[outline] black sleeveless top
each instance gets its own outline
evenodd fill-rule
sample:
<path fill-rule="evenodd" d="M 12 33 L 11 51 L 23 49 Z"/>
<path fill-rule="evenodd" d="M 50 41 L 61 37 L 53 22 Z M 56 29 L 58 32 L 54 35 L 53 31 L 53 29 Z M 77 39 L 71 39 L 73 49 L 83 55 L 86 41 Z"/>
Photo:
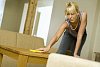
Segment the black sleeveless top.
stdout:
<path fill-rule="evenodd" d="M 67 22 L 67 23 L 69 27 L 66 29 L 72 36 L 77 37 L 77 36 L 79 29 L 81 21 L 80 22 L 81 14 L 82 13 L 79 13 L 78 17 L 79 21 L 78 19 L 78 25 L 76 29 L 74 30 L 71 29 L 71 25 L 72 26 L 69 19 L 64 20 Z M 84 33 L 85 35 L 86 31 L 86 29 Z"/>

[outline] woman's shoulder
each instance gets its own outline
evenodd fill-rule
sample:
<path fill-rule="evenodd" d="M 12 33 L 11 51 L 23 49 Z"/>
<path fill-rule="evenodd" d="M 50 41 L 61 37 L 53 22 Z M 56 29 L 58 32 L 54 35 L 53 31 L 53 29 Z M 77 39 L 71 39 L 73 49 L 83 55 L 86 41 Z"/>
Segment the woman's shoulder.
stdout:
<path fill-rule="evenodd" d="M 83 11 L 81 17 L 81 21 L 83 21 L 83 23 L 88 23 L 87 22 L 87 12 L 85 11 Z M 85 21 L 86 22 L 84 22 L 84 21 Z"/>
<path fill-rule="evenodd" d="M 65 21 L 62 23 L 62 27 L 68 28 L 69 26 L 68 21 Z"/>
<path fill-rule="evenodd" d="M 80 12 L 82 16 L 87 15 L 87 11 L 82 11 Z"/>
<path fill-rule="evenodd" d="M 79 16 L 80 16 L 80 20 L 84 19 L 82 18 L 87 18 L 87 11 L 80 11 Z"/>
<path fill-rule="evenodd" d="M 70 24 L 70 20 L 67 18 L 65 21 L 65 25 L 66 23 L 69 28 Z"/>

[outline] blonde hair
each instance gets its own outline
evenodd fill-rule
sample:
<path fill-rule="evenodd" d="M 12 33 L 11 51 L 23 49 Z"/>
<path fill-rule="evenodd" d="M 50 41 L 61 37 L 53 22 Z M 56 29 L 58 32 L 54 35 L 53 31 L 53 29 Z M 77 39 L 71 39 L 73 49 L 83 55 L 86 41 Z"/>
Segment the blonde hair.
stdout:
<path fill-rule="evenodd" d="M 67 8 L 73 7 L 71 6 L 74 6 L 77 13 L 79 12 L 79 8 L 77 2 L 68 2 L 67 1 L 66 6 L 65 12 L 69 12 L 67 10 Z"/>

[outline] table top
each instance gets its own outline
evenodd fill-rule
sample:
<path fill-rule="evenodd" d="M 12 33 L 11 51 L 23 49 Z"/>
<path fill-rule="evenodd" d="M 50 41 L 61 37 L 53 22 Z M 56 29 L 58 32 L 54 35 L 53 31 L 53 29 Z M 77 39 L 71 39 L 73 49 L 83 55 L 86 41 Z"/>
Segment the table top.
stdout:
<path fill-rule="evenodd" d="M 41 53 L 31 52 L 30 49 L 27 49 L 15 47 L 4 45 L 0 45 L 0 49 L 2 49 L 12 52 L 19 54 L 28 56 L 32 56 L 39 57 L 48 58 L 49 53 Z"/>

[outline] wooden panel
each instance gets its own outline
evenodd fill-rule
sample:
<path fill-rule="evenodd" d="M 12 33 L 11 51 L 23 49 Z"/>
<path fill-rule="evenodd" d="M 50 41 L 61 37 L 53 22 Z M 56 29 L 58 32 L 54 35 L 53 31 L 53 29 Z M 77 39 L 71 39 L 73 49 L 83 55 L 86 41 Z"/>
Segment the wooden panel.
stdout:
<path fill-rule="evenodd" d="M 7 45 L 12 46 L 16 46 L 16 37 L 17 33 L 15 32 L 13 32 L 5 30 L 0 30 L 0 45 Z"/>
<path fill-rule="evenodd" d="M 0 67 L 1 67 L 3 56 L 4 55 L 0 53 Z"/>
<path fill-rule="evenodd" d="M 25 23 L 24 32 L 22 33 L 30 35 L 32 34 L 32 30 L 34 22 L 35 14 L 37 4 L 37 0 L 29 0 L 28 10 L 26 19 Z"/>
<path fill-rule="evenodd" d="M 17 47 L 21 48 L 30 49 L 34 49 L 33 36 L 31 36 L 23 34 L 17 33 Z"/>
<path fill-rule="evenodd" d="M 0 53 L 4 54 L 2 55 L 8 55 L 6 56 L 10 57 L 14 59 L 17 59 L 18 54 L 17 54 L 13 52 L 8 51 L 1 48 L 0 49 Z"/>
<path fill-rule="evenodd" d="M 44 46 L 44 40 L 42 38 L 29 35 L 27 35 L 23 34 L 25 35 L 17 33 L 17 47 L 21 48 L 32 49 L 36 49 Z"/>
<path fill-rule="evenodd" d="M 16 67 L 27 67 L 27 64 L 28 56 L 19 55 L 18 62 L 18 66 Z"/>
<path fill-rule="evenodd" d="M 34 37 L 33 39 L 34 49 L 41 48 L 39 47 L 44 47 L 44 42 L 43 38 L 38 37 Z"/>
<path fill-rule="evenodd" d="M 36 64 L 36 63 L 39 64 L 46 64 L 48 57 L 49 54 L 47 53 L 36 53 L 32 52 L 27 49 L 25 49 L 14 47 L 4 45 L 0 45 L 0 52 L 1 54 L 6 55 L 14 59 L 18 60 L 17 64 L 18 66 L 16 67 L 26 67 L 27 66 L 27 62 L 33 63 Z M 2 60 L 2 55 L 1 55 L 0 59 Z"/>
<path fill-rule="evenodd" d="M 36 57 L 32 58 L 34 57 L 29 57 L 28 60 L 29 63 L 40 64 L 46 64 L 47 62 L 47 58 Z"/>

